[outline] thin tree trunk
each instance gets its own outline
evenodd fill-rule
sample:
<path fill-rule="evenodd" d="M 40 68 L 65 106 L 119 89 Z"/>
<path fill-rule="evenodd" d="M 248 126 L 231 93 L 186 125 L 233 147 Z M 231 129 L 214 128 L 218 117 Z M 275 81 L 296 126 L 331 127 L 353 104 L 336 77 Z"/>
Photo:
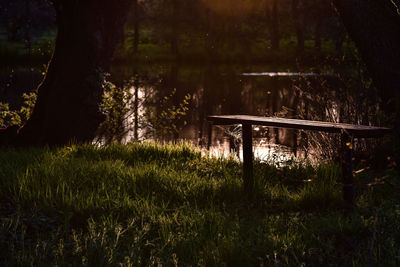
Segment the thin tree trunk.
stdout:
<path fill-rule="evenodd" d="M 139 88 L 139 76 L 137 71 L 136 70 L 134 71 L 135 75 L 135 79 L 133 84 L 134 88 L 134 130 L 134 137 L 135 141 L 139 140 Z"/>
<path fill-rule="evenodd" d="M 271 22 L 270 24 L 271 30 L 271 49 L 274 51 L 280 50 L 279 49 L 280 36 L 279 23 L 279 0 L 273 0 L 271 10 L 270 18 Z"/>
<path fill-rule="evenodd" d="M 11 42 L 16 41 L 18 41 L 18 32 L 19 28 L 16 22 L 17 21 L 9 21 L 6 26 L 7 28 L 7 41 Z"/>
<path fill-rule="evenodd" d="M 292 14 L 297 40 L 297 52 L 298 54 L 302 54 L 304 50 L 304 27 L 303 12 L 299 10 L 299 5 L 300 1 L 298 0 L 292 0 Z"/>
<path fill-rule="evenodd" d="M 336 35 L 335 46 L 335 50 L 338 55 L 344 54 L 343 53 L 343 44 L 345 40 L 345 33 L 343 32 L 339 32 L 337 36 Z"/>
<path fill-rule="evenodd" d="M 94 137 L 99 125 L 105 118 L 100 109 L 103 93 L 104 72 L 108 71 L 115 48 L 122 36 L 123 26 L 131 0 L 91 0 L 79 1 L 61 0 L 53 2 L 56 10 L 58 32 L 54 54 L 49 64 L 46 75 L 38 90 L 38 98 L 32 116 L 28 121 L 18 132 L 14 145 L 64 145 L 72 141 L 81 142 L 90 142 Z"/>
<path fill-rule="evenodd" d="M 176 58 L 179 58 L 179 54 L 178 37 L 178 19 L 179 15 L 178 8 L 178 0 L 172 0 L 172 20 L 171 39 L 171 44 L 170 42 L 171 47 L 171 51 L 173 55 L 175 55 Z"/>
<path fill-rule="evenodd" d="M 323 16 L 322 11 L 323 13 L 323 8 L 321 8 L 321 3 L 317 3 L 317 10 L 318 16 L 316 20 L 315 31 L 315 36 L 314 34 L 315 40 L 315 44 L 314 42 L 315 48 L 315 50 L 319 52 L 321 51 L 322 39 L 322 32 L 323 20 Z"/>
<path fill-rule="evenodd" d="M 133 3 L 134 21 L 134 34 L 133 47 L 133 51 L 135 55 L 137 54 L 138 50 L 139 40 L 140 36 L 139 29 L 139 14 L 138 10 L 139 10 L 138 0 L 134 0 Z"/>
<path fill-rule="evenodd" d="M 206 26 L 205 24 L 206 32 L 205 49 L 207 53 L 207 57 L 206 60 L 210 63 L 215 60 L 219 58 L 219 48 L 221 44 L 221 36 L 217 34 L 216 29 L 216 15 L 213 11 L 208 8 L 206 8 Z"/>
<path fill-rule="evenodd" d="M 24 36 L 25 46 L 29 51 L 30 53 L 31 45 L 31 5 L 30 0 L 25 0 L 25 17 L 26 15 L 25 22 L 25 32 Z"/>
<path fill-rule="evenodd" d="M 315 50 L 319 52 L 321 51 L 322 37 L 321 29 L 322 27 L 322 23 L 320 19 L 319 18 L 316 24 L 315 33 Z"/>

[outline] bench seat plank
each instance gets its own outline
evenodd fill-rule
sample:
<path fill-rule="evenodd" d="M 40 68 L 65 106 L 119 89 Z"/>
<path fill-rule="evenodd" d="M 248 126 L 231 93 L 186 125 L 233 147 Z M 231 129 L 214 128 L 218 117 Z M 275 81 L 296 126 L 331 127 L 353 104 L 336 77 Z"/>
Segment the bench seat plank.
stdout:
<path fill-rule="evenodd" d="M 281 128 L 285 128 L 309 130 L 337 133 L 345 132 L 354 137 L 376 137 L 391 133 L 392 129 L 381 127 L 366 126 L 341 123 L 333 123 L 329 122 L 282 118 L 274 117 L 268 117 L 245 115 L 215 115 L 213 116 L 208 116 L 208 121 L 210 121 L 216 125 L 245 124 L 258 125 Z"/>

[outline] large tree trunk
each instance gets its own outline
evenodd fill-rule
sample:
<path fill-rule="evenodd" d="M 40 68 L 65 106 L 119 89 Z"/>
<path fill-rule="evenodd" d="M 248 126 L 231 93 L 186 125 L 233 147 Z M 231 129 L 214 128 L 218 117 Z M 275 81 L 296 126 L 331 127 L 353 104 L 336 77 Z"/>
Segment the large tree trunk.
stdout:
<path fill-rule="evenodd" d="M 32 116 L 24 126 L 19 130 L 17 135 L 14 139 L 15 145 L 62 145 L 72 142 L 87 142 L 92 140 L 99 125 L 105 119 L 100 110 L 103 93 L 104 72 L 108 71 L 115 48 L 122 36 L 123 26 L 131 0 L 91 0 L 79 1 L 62 0 L 53 2 L 56 10 L 58 32 L 55 51 L 48 67 L 46 75 L 38 90 L 38 98 Z"/>
<path fill-rule="evenodd" d="M 400 17 L 397 7 L 389 0 L 332 0 L 340 15 L 351 37 L 354 41 L 363 59 L 374 82 L 376 87 L 380 90 L 382 99 L 384 103 L 383 107 L 392 120 L 398 130 L 400 125 Z"/>

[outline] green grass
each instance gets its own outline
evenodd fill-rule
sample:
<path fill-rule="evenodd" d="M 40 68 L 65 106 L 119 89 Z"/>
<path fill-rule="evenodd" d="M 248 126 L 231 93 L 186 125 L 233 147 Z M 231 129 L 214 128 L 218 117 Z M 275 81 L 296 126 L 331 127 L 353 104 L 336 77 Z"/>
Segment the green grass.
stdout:
<path fill-rule="evenodd" d="M 322 164 L 317 167 L 295 164 L 279 169 L 267 164 L 255 163 L 256 190 L 250 197 L 242 191 L 241 166 L 235 159 L 208 158 L 187 144 L 162 146 L 146 143 L 97 147 L 91 145 L 73 146 L 56 149 L 0 149 L 0 257 L 4 266 L 150 266 L 288 266 L 364 266 L 370 264 L 381 266 L 395 266 L 400 264 L 400 212 L 398 192 L 399 174 L 391 169 L 385 172 L 390 183 L 359 190 L 356 209 L 351 213 L 344 212 L 340 187 L 340 168 L 333 164 Z M 374 178 L 375 173 L 361 173 L 356 178 L 358 183 L 365 183 Z"/>
<path fill-rule="evenodd" d="M 137 55 L 133 54 L 133 41 L 131 36 L 126 36 L 125 41 L 115 52 L 114 58 L 114 62 L 121 63 L 156 63 L 177 62 L 189 64 L 260 64 L 277 62 L 295 64 L 302 63 L 308 65 L 325 65 L 328 58 L 333 62 L 344 56 L 336 52 L 332 40 L 327 40 L 323 42 L 321 51 L 315 51 L 313 40 L 306 40 L 305 45 L 304 53 L 300 55 L 296 52 L 297 46 L 293 36 L 281 39 L 279 51 L 272 51 L 270 47 L 270 41 L 266 39 L 250 40 L 245 41 L 246 45 L 243 45 L 243 40 L 226 40 L 218 44 L 213 54 L 205 47 L 204 40 L 200 38 L 194 38 L 184 35 L 179 41 L 179 56 L 174 55 L 171 51 L 170 45 L 167 43 L 151 39 L 149 33 L 149 29 L 145 29 L 142 33 Z M 32 47 L 29 51 L 23 42 L 8 42 L 0 34 L 0 58 L 1 62 L 8 64 L 40 63 L 47 62 L 51 57 L 55 44 L 56 33 L 53 31 L 49 31 L 40 36 L 36 37 L 32 42 Z M 343 52 L 346 56 L 347 62 L 354 62 L 356 51 L 354 45 L 350 42 L 345 42 Z"/>

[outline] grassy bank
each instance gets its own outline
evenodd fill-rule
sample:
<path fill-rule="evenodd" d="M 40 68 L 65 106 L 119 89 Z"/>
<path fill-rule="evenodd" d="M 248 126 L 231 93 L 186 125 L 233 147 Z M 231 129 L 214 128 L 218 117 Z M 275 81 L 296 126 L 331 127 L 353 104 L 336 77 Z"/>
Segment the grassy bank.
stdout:
<path fill-rule="evenodd" d="M 249 45 L 244 47 L 239 44 L 229 42 L 222 44 L 215 51 L 211 52 L 207 49 L 201 40 L 182 40 L 179 44 L 179 54 L 174 54 L 171 50 L 170 45 L 166 43 L 150 42 L 139 43 L 138 52 L 134 54 L 130 39 L 126 39 L 124 44 L 118 47 L 114 56 L 114 62 L 128 64 L 170 63 L 195 64 L 270 64 L 278 62 L 281 64 L 297 64 L 314 65 L 333 64 L 342 57 L 346 58 L 349 64 L 353 63 L 358 60 L 355 56 L 356 51 L 353 42 L 345 43 L 342 53 L 337 52 L 332 41 L 324 41 L 320 50 L 316 49 L 313 40 L 306 40 L 304 50 L 301 54 L 298 53 L 296 43 L 290 38 L 281 40 L 279 50 L 275 51 L 270 48 L 270 42 L 266 40 L 260 41 L 253 41 Z M 44 35 L 33 42 L 31 49 L 27 49 L 24 42 L 11 42 L 5 41 L 0 35 L 0 58 L 2 65 L 31 64 L 35 63 L 38 64 L 47 63 L 50 59 L 55 46 L 55 33 L 52 35 Z"/>
<path fill-rule="evenodd" d="M 89 145 L 50 149 L 0 150 L 0 256 L 5 266 L 37 265 L 140 266 L 156 265 L 171 266 L 286 266 L 369 265 L 394 266 L 400 264 L 400 212 L 398 192 L 399 174 L 389 170 L 385 171 L 386 183 L 375 186 L 359 187 L 357 207 L 351 215 L 344 213 L 340 187 L 336 184 L 340 177 L 340 168 L 332 164 L 322 164 L 317 167 L 294 165 L 279 169 L 266 164 L 256 163 L 255 169 L 257 188 L 250 200 L 241 190 L 241 165 L 233 159 L 206 158 L 187 145 L 161 146 L 150 144 L 134 144 L 126 146 L 120 145 L 98 148 Z M 369 184 L 376 174 L 363 172 L 356 176 L 357 183 Z"/>

